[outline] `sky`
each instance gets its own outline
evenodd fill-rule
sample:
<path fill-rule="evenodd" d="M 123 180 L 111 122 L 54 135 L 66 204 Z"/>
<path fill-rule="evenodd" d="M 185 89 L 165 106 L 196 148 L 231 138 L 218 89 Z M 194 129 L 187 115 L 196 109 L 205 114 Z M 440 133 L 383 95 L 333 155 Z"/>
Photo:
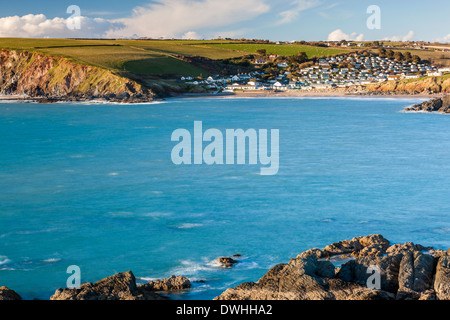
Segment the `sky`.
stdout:
<path fill-rule="evenodd" d="M 128 38 L 140 37 L 189 39 L 236 38 L 251 38 L 286 41 L 301 40 L 348 40 L 371 41 L 375 40 L 412 41 L 416 40 L 446 42 L 450 44 L 450 0 L 444 0 L 264 0 L 95 0 L 62 0 L 58 1 L 40 0 L 21 0 L 4 3 L 0 12 L 0 37 L 34 37 L 38 38 L 51 37 Z M 76 5 L 80 10 L 80 18 L 73 16 L 75 11 L 66 12 L 70 5 Z M 368 7 L 376 5 L 380 11 L 368 12 Z"/>

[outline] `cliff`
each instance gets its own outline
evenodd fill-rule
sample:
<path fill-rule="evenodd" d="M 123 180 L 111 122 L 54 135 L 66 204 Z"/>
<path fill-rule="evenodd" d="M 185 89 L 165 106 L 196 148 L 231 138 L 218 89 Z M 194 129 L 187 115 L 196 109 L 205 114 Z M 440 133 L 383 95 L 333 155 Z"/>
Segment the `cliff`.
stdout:
<path fill-rule="evenodd" d="M 444 93 L 450 93 L 450 75 L 446 75 L 438 77 L 429 77 L 418 79 L 403 80 L 393 81 L 388 81 L 372 85 L 368 85 L 366 88 L 368 92 L 373 93 L 388 94 L 392 93 L 401 94 L 421 94 Z"/>
<path fill-rule="evenodd" d="M 75 63 L 65 58 L 48 56 L 40 53 L 23 51 L 0 50 L 0 95 L 24 95 L 29 97 L 50 100 L 61 100 L 84 101 L 93 99 L 117 102 L 139 102 L 150 101 L 155 97 L 154 93 L 133 81 L 114 74 L 110 71 L 96 67 Z"/>
<path fill-rule="evenodd" d="M 450 95 L 448 95 L 442 98 L 438 98 L 423 102 L 404 109 L 404 111 L 411 112 L 437 112 L 443 114 L 450 114 Z"/>

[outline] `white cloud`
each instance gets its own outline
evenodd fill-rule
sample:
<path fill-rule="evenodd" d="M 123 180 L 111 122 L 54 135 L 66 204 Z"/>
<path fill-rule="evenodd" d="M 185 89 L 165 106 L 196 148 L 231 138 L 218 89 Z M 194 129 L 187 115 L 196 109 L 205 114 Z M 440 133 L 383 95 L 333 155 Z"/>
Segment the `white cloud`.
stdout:
<path fill-rule="evenodd" d="M 94 18 L 80 17 L 80 30 L 70 30 L 67 26 L 67 22 L 74 18 L 61 18 L 57 17 L 49 20 L 44 14 L 30 14 L 21 17 L 17 16 L 13 16 L 0 18 L 0 37 L 85 37 L 101 37 L 105 35 L 107 31 L 120 26 L 106 20 L 98 18 Z"/>
<path fill-rule="evenodd" d="M 202 38 L 197 32 L 193 31 L 188 31 L 190 32 L 186 32 L 182 37 L 182 39 L 189 40 L 197 40 Z"/>
<path fill-rule="evenodd" d="M 415 34 L 416 33 L 412 30 L 410 31 L 409 31 L 407 35 L 403 36 L 394 36 L 385 38 L 384 40 L 397 41 L 410 41 L 414 38 Z"/>
<path fill-rule="evenodd" d="M 448 35 L 442 38 L 436 40 L 439 42 L 446 43 L 450 43 L 450 34 L 448 34 Z"/>
<path fill-rule="evenodd" d="M 356 32 L 349 34 L 344 33 L 341 29 L 337 29 L 329 34 L 328 37 L 328 41 L 339 41 L 343 40 L 352 41 L 363 41 L 364 37 L 364 34 L 357 34 Z"/>
<path fill-rule="evenodd" d="M 270 7 L 265 1 L 257 0 L 158 0 L 157 2 L 149 4 L 147 6 L 135 8 L 131 17 L 116 20 L 125 26 L 119 30 L 115 30 L 107 34 L 110 36 L 129 36 L 135 34 L 140 36 L 173 38 L 181 37 L 188 32 L 197 32 L 202 29 L 208 29 L 231 25 L 234 23 L 248 21 L 260 15 L 269 11 Z"/>
<path fill-rule="evenodd" d="M 279 24 L 282 24 L 291 22 L 295 19 L 297 18 L 300 13 L 301 12 L 317 6 L 321 3 L 317 0 L 294 0 L 292 3 L 293 8 L 292 9 L 281 12 L 280 15 L 282 19 L 280 20 Z"/>

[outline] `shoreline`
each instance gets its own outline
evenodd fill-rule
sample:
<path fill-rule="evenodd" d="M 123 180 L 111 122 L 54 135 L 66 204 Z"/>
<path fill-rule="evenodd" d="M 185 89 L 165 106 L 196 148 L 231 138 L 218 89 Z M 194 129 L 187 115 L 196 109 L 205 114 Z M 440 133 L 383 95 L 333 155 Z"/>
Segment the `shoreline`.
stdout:
<path fill-rule="evenodd" d="M 378 233 L 365 236 L 360 236 L 332 243 L 320 248 L 314 247 L 304 251 L 288 262 L 280 262 L 273 266 L 258 282 L 244 282 L 236 287 L 229 287 L 212 300 L 391 300 L 450 300 L 450 249 L 438 249 L 411 242 L 399 243 L 391 242 Z M 188 293 L 196 281 L 181 275 L 172 275 L 168 278 L 152 280 L 147 283 L 139 284 L 132 271 L 125 271 L 94 282 L 82 284 L 80 289 L 58 288 L 49 300 L 170 300 L 173 294 L 178 295 L 183 292 Z M 3 287 L 0 282 L 0 300 L 22 300 L 21 296 L 11 288 Z M 378 289 L 368 286 L 369 270 L 373 266 L 377 266 L 381 277 Z M 229 257 L 217 258 L 217 268 L 229 269 L 240 262 Z M 285 288 L 272 285 L 283 280 Z"/>
<path fill-rule="evenodd" d="M 315 91 L 292 90 L 280 91 L 254 91 L 249 90 L 245 91 L 241 91 L 216 93 L 185 93 L 165 98 L 168 99 L 174 99 L 178 98 L 182 99 L 197 98 L 224 98 L 228 97 L 233 98 L 294 98 L 298 97 L 305 98 L 381 98 L 408 98 L 431 99 L 445 96 L 445 93 L 425 94 L 387 93 L 366 92 L 354 91 L 347 91 L 349 92 L 331 90 Z"/>

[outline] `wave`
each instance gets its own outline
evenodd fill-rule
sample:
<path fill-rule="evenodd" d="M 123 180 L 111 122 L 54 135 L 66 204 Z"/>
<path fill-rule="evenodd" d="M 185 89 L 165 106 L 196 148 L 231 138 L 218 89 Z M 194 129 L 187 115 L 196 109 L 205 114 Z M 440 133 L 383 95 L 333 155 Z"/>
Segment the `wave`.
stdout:
<path fill-rule="evenodd" d="M 0 265 L 5 265 L 11 262 L 11 260 L 6 256 L 0 256 Z"/>
<path fill-rule="evenodd" d="M 178 229 L 191 229 L 201 227 L 203 226 L 203 224 L 197 223 L 184 223 L 175 227 Z"/>
<path fill-rule="evenodd" d="M 135 103 L 115 102 L 99 100 L 92 100 L 88 101 L 59 101 L 54 103 L 59 104 L 66 104 L 87 105 L 111 105 L 128 106 L 149 105 L 154 105 L 168 103 L 165 101 L 152 101 Z"/>

